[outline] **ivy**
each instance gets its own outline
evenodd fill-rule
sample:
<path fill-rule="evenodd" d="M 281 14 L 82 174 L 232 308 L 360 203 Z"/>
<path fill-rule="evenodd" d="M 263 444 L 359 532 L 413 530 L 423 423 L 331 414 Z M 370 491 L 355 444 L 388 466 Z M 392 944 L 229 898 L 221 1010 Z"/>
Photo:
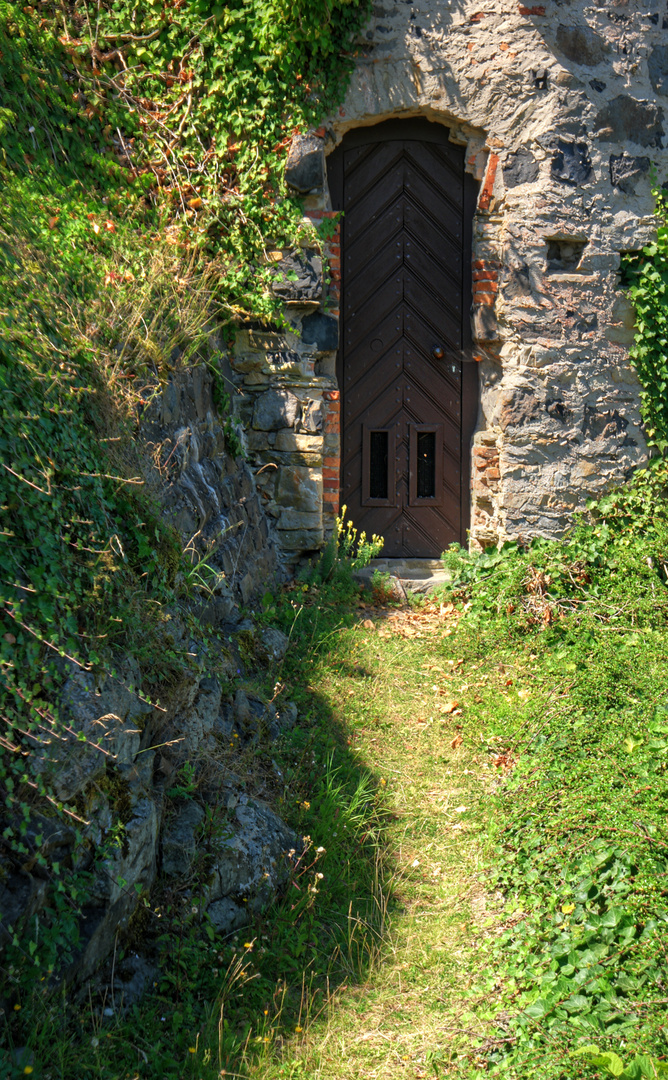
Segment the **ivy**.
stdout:
<path fill-rule="evenodd" d="M 248 316 L 268 318 L 279 313 L 271 292 L 272 271 L 268 251 L 293 246 L 304 230 L 301 202 L 287 191 L 283 175 L 286 151 L 293 133 L 318 123 L 341 99 L 352 67 L 354 39 L 367 8 L 366 0 L 298 0 L 236 0 L 223 6 L 207 0 L 185 0 L 168 6 L 158 0 L 119 0 L 99 4 L 94 15 L 85 4 L 40 4 L 40 12 L 0 2 L 0 80 L 4 106 L 1 115 L 4 161 L 15 171 L 66 172 L 107 194 L 108 217 L 151 212 L 145 222 L 162 240 L 203 253 L 215 261 L 219 282 L 218 295 L 228 317 Z"/>
<path fill-rule="evenodd" d="M 662 451 L 668 446 L 668 201 L 662 189 L 654 189 L 658 224 L 656 241 L 644 248 L 641 255 L 628 255 L 623 263 L 623 271 L 630 284 L 629 294 L 634 304 L 636 316 L 635 341 L 631 351 L 631 357 L 640 378 L 642 411 L 649 443 Z"/>
<path fill-rule="evenodd" d="M 165 647 L 163 630 L 182 552 L 143 491 L 133 432 L 144 388 L 165 379 L 178 363 L 203 362 L 215 369 L 217 353 L 208 343 L 213 322 L 230 334 L 242 320 L 280 321 L 280 307 L 271 290 L 274 252 L 320 239 L 304 222 L 302 203 L 287 190 L 283 173 L 292 134 L 314 127 L 341 100 L 352 65 L 355 37 L 368 6 L 365 0 L 183 0 L 101 0 L 95 5 L 77 0 L 42 0 L 34 7 L 0 0 L 0 456 L 0 792 L 5 808 L 0 847 L 4 866 L 19 868 L 28 856 L 52 874 L 27 828 L 31 807 L 62 815 L 45 776 L 33 767 L 34 749 L 59 732 L 58 689 L 72 664 L 101 672 L 111 670 L 128 651 L 139 660 L 148 694 L 188 663 L 186 655 Z M 54 902 L 49 950 L 21 940 L 17 947 L 37 980 L 72 939 L 71 925 Z M 83 900 L 78 886 L 65 875 L 50 884 L 74 913 Z M 231 424 L 224 421 L 229 452 L 239 450 Z M 10 982 L 25 981 L 15 965 L 8 972 Z M 230 403 L 219 395 L 220 412 Z"/>

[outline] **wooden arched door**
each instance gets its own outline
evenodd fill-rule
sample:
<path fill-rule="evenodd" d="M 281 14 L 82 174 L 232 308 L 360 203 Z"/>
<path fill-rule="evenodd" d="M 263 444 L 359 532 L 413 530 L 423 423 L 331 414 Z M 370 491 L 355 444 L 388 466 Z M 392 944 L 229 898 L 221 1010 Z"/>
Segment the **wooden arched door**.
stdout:
<path fill-rule="evenodd" d="M 463 542 L 469 523 L 470 443 L 477 414 L 477 366 L 470 362 L 471 232 L 476 193 L 475 181 L 465 172 L 464 148 L 450 142 L 448 129 L 423 119 L 387 122 L 349 132 L 328 160 L 328 178 L 334 209 L 343 210 L 341 233 L 341 342 L 337 369 L 342 400 L 342 498 L 356 527 L 385 537 L 384 555 L 391 557 L 438 557 L 451 542 Z"/>

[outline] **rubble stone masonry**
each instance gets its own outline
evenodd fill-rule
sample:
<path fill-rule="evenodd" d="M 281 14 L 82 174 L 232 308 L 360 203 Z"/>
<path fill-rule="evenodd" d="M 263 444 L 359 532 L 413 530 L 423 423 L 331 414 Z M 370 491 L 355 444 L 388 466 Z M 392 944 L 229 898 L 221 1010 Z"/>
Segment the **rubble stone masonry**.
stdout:
<path fill-rule="evenodd" d="M 467 168 L 480 183 L 473 229 L 473 331 L 480 378 L 480 408 L 471 461 L 471 543 L 478 548 L 510 538 L 560 535 L 587 498 L 627 479 L 646 458 L 637 378 L 627 358 L 633 335 L 633 311 L 620 283 L 620 255 L 650 242 L 655 229 L 651 187 L 654 168 L 660 183 L 668 179 L 665 115 L 668 104 L 668 0 L 548 0 L 536 6 L 511 0 L 379 0 L 360 38 L 357 64 L 346 100 L 324 128 L 295 140 L 288 165 L 288 182 L 304 193 L 306 212 L 316 223 L 330 213 L 324 159 L 349 129 L 393 118 L 422 116 L 448 127 L 452 141 L 466 145 Z M 288 553 L 320 546 L 338 505 L 339 393 L 335 377 L 340 254 L 336 234 L 325 252 L 329 281 L 323 282 L 316 252 L 277 253 L 277 295 L 284 295 L 294 335 L 242 334 L 233 364 L 235 380 L 243 389 L 250 444 L 264 500 Z"/>

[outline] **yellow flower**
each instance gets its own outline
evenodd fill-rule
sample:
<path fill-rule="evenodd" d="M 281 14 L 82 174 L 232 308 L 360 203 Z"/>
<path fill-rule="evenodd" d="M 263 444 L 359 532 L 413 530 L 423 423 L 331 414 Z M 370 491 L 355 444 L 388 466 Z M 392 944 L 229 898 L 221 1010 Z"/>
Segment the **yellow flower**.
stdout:
<path fill-rule="evenodd" d="M 244 948 L 247 949 L 252 949 L 253 945 L 253 943 L 251 942 L 246 942 L 248 943 L 244 943 Z"/>
<path fill-rule="evenodd" d="M 301 1033 L 303 1030 L 304 1029 L 300 1026 L 297 1026 L 295 1029 L 296 1033 Z"/>
<path fill-rule="evenodd" d="M 21 1007 L 21 1005 L 17 1003 L 17 1004 L 14 1005 L 14 1011 L 20 1011 Z"/>
<path fill-rule="evenodd" d="M 190 1054 L 194 1054 L 197 1052 L 196 1047 L 189 1047 L 189 1052 Z"/>
<path fill-rule="evenodd" d="M 23 1071 L 24 1075 L 29 1075 L 33 1073 L 33 1067 L 30 1065 L 26 1065 L 28 1066 L 25 1066 Z"/>

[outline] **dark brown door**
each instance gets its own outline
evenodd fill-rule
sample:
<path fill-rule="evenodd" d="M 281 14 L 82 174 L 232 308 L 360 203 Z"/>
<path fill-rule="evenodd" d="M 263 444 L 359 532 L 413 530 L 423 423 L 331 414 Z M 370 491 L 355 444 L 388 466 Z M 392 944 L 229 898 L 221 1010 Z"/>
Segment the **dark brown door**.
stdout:
<path fill-rule="evenodd" d="M 328 161 L 328 174 L 334 209 L 342 209 L 342 329 L 338 376 L 342 395 L 342 498 L 356 527 L 385 537 L 384 555 L 392 557 L 438 557 L 449 543 L 465 541 L 469 507 L 469 446 L 477 411 L 477 372 L 470 360 L 470 235 L 476 188 L 464 171 L 464 148 L 450 143 L 448 129 L 425 120 L 391 121 L 349 133 Z"/>

